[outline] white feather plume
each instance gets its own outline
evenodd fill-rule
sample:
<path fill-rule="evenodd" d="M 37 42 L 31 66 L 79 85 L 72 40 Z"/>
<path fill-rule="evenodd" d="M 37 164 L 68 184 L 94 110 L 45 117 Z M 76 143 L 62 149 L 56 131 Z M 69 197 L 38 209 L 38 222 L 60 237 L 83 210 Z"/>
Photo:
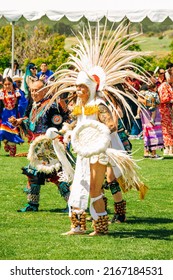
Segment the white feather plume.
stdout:
<path fill-rule="evenodd" d="M 106 21 L 104 26 L 100 26 L 98 21 L 95 28 L 88 23 L 88 27 L 85 28 L 83 33 L 79 32 L 76 36 L 77 43 L 76 46 L 72 47 L 68 62 L 64 63 L 57 71 L 55 74 L 55 81 L 47 94 L 51 96 L 51 100 L 48 106 L 52 104 L 55 99 L 65 92 L 74 93 L 76 89 L 75 84 L 78 73 L 83 70 L 90 74 L 94 74 L 98 76 L 100 80 L 99 90 L 106 91 L 114 97 L 121 100 L 124 108 L 131 114 L 130 108 L 125 98 L 125 94 L 138 105 L 142 105 L 128 92 L 124 93 L 123 91 L 117 89 L 116 84 L 127 84 L 135 93 L 135 89 L 126 81 L 126 77 L 135 78 L 141 81 L 146 81 L 145 70 L 132 61 L 136 58 L 140 58 L 149 54 L 148 52 L 130 51 L 129 48 L 133 43 L 133 39 L 140 35 L 137 33 L 129 34 L 129 26 L 123 22 L 115 29 L 113 24 L 111 29 L 107 31 L 107 26 Z"/>

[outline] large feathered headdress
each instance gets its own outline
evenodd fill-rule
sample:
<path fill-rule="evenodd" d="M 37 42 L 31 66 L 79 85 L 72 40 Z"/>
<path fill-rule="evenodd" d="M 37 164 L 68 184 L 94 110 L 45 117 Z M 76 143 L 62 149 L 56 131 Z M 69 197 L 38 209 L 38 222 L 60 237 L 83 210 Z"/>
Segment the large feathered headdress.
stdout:
<path fill-rule="evenodd" d="M 139 65 L 135 64 L 133 60 L 141 57 L 147 54 L 146 52 L 132 51 L 128 49 L 133 43 L 134 45 L 133 39 L 140 35 L 138 33 L 128 34 L 129 26 L 123 22 L 114 30 L 113 25 L 109 32 L 106 28 L 107 24 L 101 27 L 98 21 L 95 28 L 88 23 L 88 27 L 84 29 L 83 33 L 79 32 L 79 35 L 76 35 L 77 45 L 71 48 L 72 51 L 69 57 L 69 60 L 60 67 L 55 74 L 55 80 L 48 93 L 52 96 L 49 106 L 53 101 L 63 93 L 75 93 L 76 89 L 76 84 L 79 79 L 79 73 L 83 72 L 83 77 L 90 79 L 92 83 L 95 82 L 94 87 L 98 94 L 104 96 L 110 103 L 113 107 L 112 98 L 120 101 L 127 113 L 128 110 L 132 114 L 131 109 L 125 97 L 129 97 L 133 102 L 138 103 L 137 99 L 130 93 L 117 87 L 118 84 L 122 84 L 126 86 L 135 93 L 135 90 L 132 85 L 128 82 L 127 78 L 136 79 L 143 81 L 146 79 L 145 72 Z M 93 96 L 89 98 L 95 97 Z"/>

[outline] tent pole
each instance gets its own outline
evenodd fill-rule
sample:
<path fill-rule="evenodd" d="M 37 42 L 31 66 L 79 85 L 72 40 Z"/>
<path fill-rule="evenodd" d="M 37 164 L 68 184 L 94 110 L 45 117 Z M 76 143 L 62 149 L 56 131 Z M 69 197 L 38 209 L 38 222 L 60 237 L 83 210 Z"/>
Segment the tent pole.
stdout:
<path fill-rule="evenodd" d="M 11 62 L 12 76 L 13 77 L 14 72 L 13 74 L 14 68 L 14 31 L 15 23 L 13 20 L 11 24 L 12 24 L 12 55 Z"/>

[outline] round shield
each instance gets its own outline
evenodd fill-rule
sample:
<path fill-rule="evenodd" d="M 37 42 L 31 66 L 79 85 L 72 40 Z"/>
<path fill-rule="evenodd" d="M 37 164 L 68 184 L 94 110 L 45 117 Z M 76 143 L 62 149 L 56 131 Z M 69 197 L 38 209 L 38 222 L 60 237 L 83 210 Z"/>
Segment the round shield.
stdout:
<path fill-rule="evenodd" d="M 110 144 L 111 139 L 110 136 L 110 131 L 108 127 L 102 123 L 98 121 L 94 120 L 88 120 L 81 124 L 82 125 L 77 125 L 75 129 L 73 131 L 71 140 L 72 146 L 75 152 L 83 157 L 90 157 L 94 155 L 97 155 L 106 151 Z"/>
<path fill-rule="evenodd" d="M 60 169 L 61 165 L 58 159 L 53 147 L 52 140 L 50 139 L 45 135 L 41 135 L 37 137 L 36 137 L 34 141 L 30 145 L 28 155 L 27 157 L 30 162 L 31 165 L 36 168 L 39 172 L 43 172 L 48 174 L 54 171 L 54 170 L 58 171 Z"/>

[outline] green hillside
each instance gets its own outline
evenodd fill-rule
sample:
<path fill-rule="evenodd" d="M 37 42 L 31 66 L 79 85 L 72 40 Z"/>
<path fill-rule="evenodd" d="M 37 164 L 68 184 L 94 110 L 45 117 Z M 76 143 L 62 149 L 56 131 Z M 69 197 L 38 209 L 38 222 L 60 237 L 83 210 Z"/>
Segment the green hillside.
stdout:
<path fill-rule="evenodd" d="M 15 51 L 14 56 L 24 68 L 28 61 L 32 61 L 39 65 L 41 60 L 47 60 L 50 66 L 56 69 L 66 58 L 70 49 L 76 42 L 74 35 L 74 33 L 82 32 L 83 27 L 87 25 L 87 19 L 83 18 L 77 22 L 71 22 L 65 17 L 58 21 L 52 21 L 45 16 L 40 19 L 35 21 L 28 21 L 23 17 L 15 23 Z M 151 51 L 151 57 L 149 60 L 151 67 L 153 70 L 158 64 L 165 68 L 166 63 L 173 60 L 173 54 L 171 44 L 173 47 L 173 24 L 171 20 L 167 19 L 161 23 L 153 23 L 147 18 L 139 23 L 131 23 L 129 27 L 129 33 L 137 32 L 142 34 L 136 40 L 137 43 L 142 51 Z M 11 25 L 6 19 L 2 18 L 0 20 L 1 39 L 0 48 L 0 71 L 2 72 L 11 57 Z M 50 36 L 58 36 L 64 35 L 60 39 L 60 37 L 52 41 Z M 66 53 L 65 55 L 61 55 L 60 48 L 62 51 L 62 45 L 65 49 Z M 43 51 L 40 53 L 33 51 L 37 48 Z M 104 25 L 105 19 L 102 19 L 100 24 Z M 112 23 L 108 21 L 108 27 L 112 27 Z M 59 42 L 65 40 L 65 46 Z M 120 23 L 114 23 L 114 29 L 116 26 Z M 5 25 L 7 27 L 5 31 L 2 30 Z M 55 57 L 59 62 L 58 66 Z M 140 66 L 145 67 L 145 64 Z M 95 23 L 91 23 L 93 26 Z"/>
<path fill-rule="evenodd" d="M 161 39 L 158 38 L 160 37 L 154 36 L 151 37 L 144 35 L 139 38 L 138 42 L 140 46 L 142 51 L 151 51 L 156 52 L 160 55 L 162 56 L 170 52 L 170 46 L 172 39 L 170 37 L 166 36 L 165 36 Z"/>

